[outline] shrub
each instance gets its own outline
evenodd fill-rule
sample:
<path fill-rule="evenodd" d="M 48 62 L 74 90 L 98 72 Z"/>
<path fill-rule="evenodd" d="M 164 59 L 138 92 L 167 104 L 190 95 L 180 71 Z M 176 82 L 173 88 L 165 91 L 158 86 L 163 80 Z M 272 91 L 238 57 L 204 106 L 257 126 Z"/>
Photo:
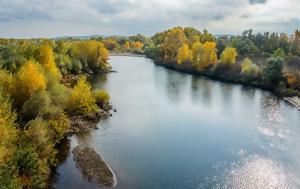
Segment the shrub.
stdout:
<path fill-rule="evenodd" d="M 53 140 L 53 143 L 57 143 L 63 138 L 70 127 L 70 121 L 68 117 L 63 111 L 56 107 L 51 107 L 48 111 L 43 114 L 43 119 L 47 122 L 50 132 L 51 139 Z"/>
<path fill-rule="evenodd" d="M 21 114 L 24 120 L 28 121 L 35 118 L 36 117 L 40 114 L 42 114 L 49 106 L 51 102 L 50 98 L 48 94 L 45 90 L 37 90 L 39 91 L 35 91 L 33 94 L 24 104 L 21 111 Z"/>
<path fill-rule="evenodd" d="M 103 107 L 109 104 L 110 98 L 109 93 L 108 95 L 107 91 L 103 90 L 98 90 L 94 92 L 93 93 L 97 106 L 98 104 L 101 107 Z"/>
<path fill-rule="evenodd" d="M 55 83 L 55 84 L 49 87 L 48 90 L 47 90 L 51 100 L 52 104 L 53 105 L 54 105 L 61 108 L 61 109 L 65 109 L 71 92 L 71 89 L 61 84 L 57 83 Z"/>
<path fill-rule="evenodd" d="M 40 117 L 30 121 L 27 125 L 27 130 L 25 131 L 26 141 L 27 142 L 31 145 L 38 154 L 40 160 L 41 159 L 46 159 L 49 166 L 54 165 L 56 161 L 55 160 L 55 156 L 57 152 L 54 148 L 54 143 L 52 142 L 53 140 L 51 137 L 50 129 L 47 122 L 41 118 Z"/>
<path fill-rule="evenodd" d="M 242 65 L 241 74 L 245 81 L 252 81 L 256 80 L 261 73 L 261 71 L 259 67 L 255 64 L 248 58 L 245 58 L 242 63 Z"/>
<path fill-rule="evenodd" d="M 97 111 L 98 109 L 97 105 L 95 103 L 95 99 L 91 91 L 91 87 L 89 83 L 87 82 L 85 77 L 81 77 L 77 82 L 77 83 L 74 87 L 73 91 L 72 91 L 68 101 L 67 106 L 68 110 L 72 113 L 79 114 L 88 114 Z"/>
<path fill-rule="evenodd" d="M 273 57 L 278 58 L 284 58 L 285 56 L 285 52 L 282 48 L 278 48 L 274 51 L 273 56 Z"/>

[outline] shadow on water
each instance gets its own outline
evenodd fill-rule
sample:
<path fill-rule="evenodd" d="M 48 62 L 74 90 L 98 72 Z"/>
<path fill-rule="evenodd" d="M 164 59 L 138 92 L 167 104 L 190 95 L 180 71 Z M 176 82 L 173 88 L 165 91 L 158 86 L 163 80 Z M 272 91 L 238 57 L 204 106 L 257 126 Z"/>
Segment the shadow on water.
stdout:
<path fill-rule="evenodd" d="M 57 147 L 57 150 L 58 152 L 56 156 L 57 161 L 58 165 L 62 165 L 63 163 L 67 161 L 67 159 L 70 155 L 70 139 L 68 138 L 64 138 L 61 142 Z M 51 183 L 52 183 L 49 187 L 49 189 L 54 188 L 55 188 L 53 184 L 54 183 L 58 182 L 58 178 L 60 177 L 60 173 L 54 168 L 53 167 L 51 178 Z"/>
<path fill-rule="evenodd" d="M 202 103 L 206 105 L 206 106 L 210 106 L 211 104 L 211 93 L 213 93 L 214 92 L 212 87 L 210 83 L 211 82 L 207 80 L 197 76 L 192 76 L 191 85 L 191 94 L 192 102 L 195 103 Z"/>

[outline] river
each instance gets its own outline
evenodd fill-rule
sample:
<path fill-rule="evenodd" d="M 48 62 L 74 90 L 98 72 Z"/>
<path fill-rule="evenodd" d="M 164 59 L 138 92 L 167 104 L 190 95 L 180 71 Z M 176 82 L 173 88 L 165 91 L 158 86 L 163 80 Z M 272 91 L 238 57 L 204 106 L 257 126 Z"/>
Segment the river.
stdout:
<path fill-rule="evenodd" d="M 80 136 L 73 136 L 68 138 L 63 147 L 65 153 L 57 170 L 55 184 L 57 189 L 93 189 L 98 187 L 85 180 L 76 167 L 70 150 L 78 144 L 83 144 L 94 148 L 106 160 L 117 176 L 118 183 L 116 189 L 178 189 L 227 188 L 263 189 L 276 188 L 300 188 L 300 111 L 268 92 L 234 84 L 228 84 L 170 70 L 154 65 L 151 60 L 141 57 L 111 56 L 110 61 L 116 73 L 95 77 L 93 88 L 104 88 L 110 93 L 112 102 L 117 111 L 112 117 L 99 123 L 99 129 Z"/>

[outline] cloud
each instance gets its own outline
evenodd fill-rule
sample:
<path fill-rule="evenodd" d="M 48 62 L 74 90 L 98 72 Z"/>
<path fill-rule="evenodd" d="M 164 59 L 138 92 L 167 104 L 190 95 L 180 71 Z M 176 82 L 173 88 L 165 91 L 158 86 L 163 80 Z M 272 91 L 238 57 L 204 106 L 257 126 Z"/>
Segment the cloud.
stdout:
<path fill-rule="evenodd" d="M 264 4 L 269 0 L 249 0 L 249 3 L 253 5 L 256 4 Z"/>
<path fill-rule="evenodd" d="M 53 0 L 49 1 L 35 0 L 0 0 L 0 37 L 53 37 L 61 35 L 79 35 L 102 34 L 106 35 L 113 34 L 126 35 L 140 33 L 151 35 L 156 32 L 178 25 L 187 26 L 191 26 L 201 29 L 206 28 L 210 31 L 217 34 L 231 33 L 235 34 L 240 33 L 246 29 L 252 28 L 256 31 L 266 31 L 270 30 L 281 31 L 288 31 L 284 27 L 290 28 L 288 32 L 292 32 L 291 28 L 300 27 L 297 22 L 289 22 L 293 19 L 300 19 L 298 8 L 300 5 L 300 0 L 200 0 L 108 0 Z M 291 23 L 289 27 L 285 25 L 276 25 L 279 23 Z"/>

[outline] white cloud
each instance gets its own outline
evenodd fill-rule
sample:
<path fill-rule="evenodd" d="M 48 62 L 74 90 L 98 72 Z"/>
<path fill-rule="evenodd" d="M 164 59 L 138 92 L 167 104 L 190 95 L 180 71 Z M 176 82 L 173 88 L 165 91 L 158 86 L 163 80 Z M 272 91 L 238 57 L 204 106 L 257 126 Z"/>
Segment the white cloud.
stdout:
<path fill-rule="evenodd" d="M 166 28 L 179 25 L 196 27 L 200 29 L 206 28 L 216 34 L 233 33 L 240 33 L 246 29 L 252 28 L 256 31 L 266 31 L 270 30 L 280 32 L 282 31 L 291 33 L 295 29 L 300 26 L 300 15 L 298 10 L 300 6 L 300 0 L 200 0 L 103 0 L 54 0 L 50 1 L 32 0 L 0 0 L 0 36 L 7 37 L 51 37 L 63 35 L 115 34 L 124 35 L 138 33 L 152 34 Z"/>

